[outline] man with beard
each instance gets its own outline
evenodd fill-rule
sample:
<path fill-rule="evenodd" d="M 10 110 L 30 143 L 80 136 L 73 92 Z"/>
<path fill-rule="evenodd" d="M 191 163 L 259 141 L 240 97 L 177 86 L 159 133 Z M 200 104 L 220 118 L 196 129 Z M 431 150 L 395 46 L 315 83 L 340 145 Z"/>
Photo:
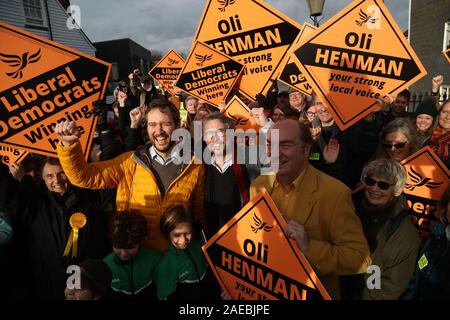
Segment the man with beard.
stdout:
<path fill-rule="evenodd" d="M 164 100 L 155 100 L 148 107 L 145 113 L 148 136 L 151 144 L 139 147 L 135 152 L 127 152 L 111 160 L 87 164 L 84 159 L 79 141 L 80 134 L 75 123 L 67 121 L 57 124 L 55 131 L 61 141 L 57 149 L 62 166 L 71 183 L 84 188 L 105 189 L 117 188 L 117 211 L 123 211 L 132 209 L 140 211 L 146 219 L 149 232 L 145 244 L 150 248 L 164 252 L 168 246 L 168 242 L 161 234 L 159 229 L 160 217 L 166 208 L 175 203 L 188 206 L 192 212 L 196 221 L 204 227 L 206 223 L 203 210 L 204 192 L 204 169 L 203 165 L 194 164 L 194 156 L 190 157 L 190 163 L 180 163 L 179 155 L 172 151 L 177 143 L 171 140 L 171 135 L 180 125 L 180 119 L 179 112 L 173 104 Z"/>
<path fill-rule="evenodd" d="M 313 141 L 308 127 L 294 120 L 286 119 L 278 122 L 269 130 L 267 152 L 273 165 L 278 163 L 278 170 L 276 174 L 264 175 L 259 177 L 251 183 L 250 192 L 252 198 L 264 188 L 268 191 L 287 223 L 286 235 L 295 241 L 300 250 L 304 253 L 316 271 L 325 288 L 333 299 L 339 299 L 340 295 L 338 275 L 365 273 L 370 263 L 370 254 L 368 245 L 363 233 L 361 223 L 356 215 L 351 196 L 351 191 L 341 182 L 319 171 L 309 164 L 308 159 Z M 279 155 L 271 154 L 271 143 L 279 143 Z M 278 130 L 279 136 L 279 141 L 272 141 L 272 130 Z"/>

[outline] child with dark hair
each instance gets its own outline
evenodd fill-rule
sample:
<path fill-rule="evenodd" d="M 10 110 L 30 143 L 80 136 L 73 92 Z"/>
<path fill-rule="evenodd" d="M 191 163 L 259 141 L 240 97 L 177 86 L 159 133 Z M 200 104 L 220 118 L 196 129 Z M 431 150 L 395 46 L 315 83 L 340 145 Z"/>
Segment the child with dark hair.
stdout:
<path fill-rule="evenodd" d="M 124 212 L 119 212 L 112 218 L 109 235 L 113 248 L 114 252 L 107 256 L 104 260 L 113 273 L 113 278 L 111 287 L 115 293 L 114 297 L 119 298 L 156 300 L 156 288 L 154 283 L 154 279 L 156 268 L 161 258 L 161 253 L 147 248 L 142 245 L 147 235 L 147 224 L 143 215 L 136 211 L 126 211 Z"/>
<path fill-rule="evenodd" d="M 106 264 L 101 260 L 88 258 L 79 264 L 80 272 L 80 288 L 73 288 L 69 287 L 69 281 L 67 282 L 65 291 L 64 292 L 66 300 L 107 300 L 109 295 L 109 287 L 112 277 L 112 273 Z"/>
<path fill-rule="evenodd" d="M 203 244 L 199 241 L 193 239 L 193 218 L 188 208 L 182 205 L 171 205 L 164 213 L 160 221 L 160 231 L 170 243 L 167 254 L 163 257 L 158 267 L 156 277 L 158 298 L 162 300 L 220 300 L 220 290 L 208 267 L 207 261 L 201 248 Z"/>

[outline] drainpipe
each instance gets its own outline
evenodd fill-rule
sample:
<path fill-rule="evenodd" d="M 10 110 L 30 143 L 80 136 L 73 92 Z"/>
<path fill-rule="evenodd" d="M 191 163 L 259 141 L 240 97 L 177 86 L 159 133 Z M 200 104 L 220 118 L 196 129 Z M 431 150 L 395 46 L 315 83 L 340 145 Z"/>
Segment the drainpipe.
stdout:
<path fill-rule="evenodd" d="M 50 35 L 50 40 L 53 40 L 53 36 L 51 24 L 49 11 L 48 4 L 47 0 L 44 0 L 46 11 L 48 23 L 48 27 Z"/>

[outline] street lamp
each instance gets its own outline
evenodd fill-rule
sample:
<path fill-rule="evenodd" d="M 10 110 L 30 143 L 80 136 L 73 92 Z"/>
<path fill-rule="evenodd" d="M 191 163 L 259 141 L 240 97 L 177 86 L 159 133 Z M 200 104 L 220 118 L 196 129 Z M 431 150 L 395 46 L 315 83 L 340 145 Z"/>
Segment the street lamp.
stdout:
<path fill-rule="evenodd" d="M 314 26 L 319 27 L 319 22 L 323 19 L 323 11 L 325 0 L 306 0 L 309 9 L 310 15 L 311 20 L 314 22 Z M 318 20 L 318 19 L 322 15 L 322 19 Z"/>

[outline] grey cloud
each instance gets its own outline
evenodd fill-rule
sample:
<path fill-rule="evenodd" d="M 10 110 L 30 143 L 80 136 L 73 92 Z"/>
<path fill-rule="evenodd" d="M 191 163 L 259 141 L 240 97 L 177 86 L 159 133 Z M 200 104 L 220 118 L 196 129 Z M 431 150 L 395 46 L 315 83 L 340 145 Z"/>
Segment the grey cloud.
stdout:
<path fill-rule="evenodd" d="M 206 1 L 192 0 L 104 0 L 91 1 L 87 0 L 72 0 L 71 3 L 81 7 L 81 24 L 84 31 L 93 42 L 124 38 L 128 37 L 150 50 L 158 50 L 164 52 L 173 49 L 187 54 L 189 50 L 204 8 Z M 306 21 L 310 22 L 306 0 L 266 0 L 267 3 L 301 24 Z M 385 2 L 403 32 L 408 28 L 408 0 L 386 0 Z M 329 0 L 325 2 L 324 17 L 321 23 L 325 22 L 353 1 L 350 0 Z"/>

